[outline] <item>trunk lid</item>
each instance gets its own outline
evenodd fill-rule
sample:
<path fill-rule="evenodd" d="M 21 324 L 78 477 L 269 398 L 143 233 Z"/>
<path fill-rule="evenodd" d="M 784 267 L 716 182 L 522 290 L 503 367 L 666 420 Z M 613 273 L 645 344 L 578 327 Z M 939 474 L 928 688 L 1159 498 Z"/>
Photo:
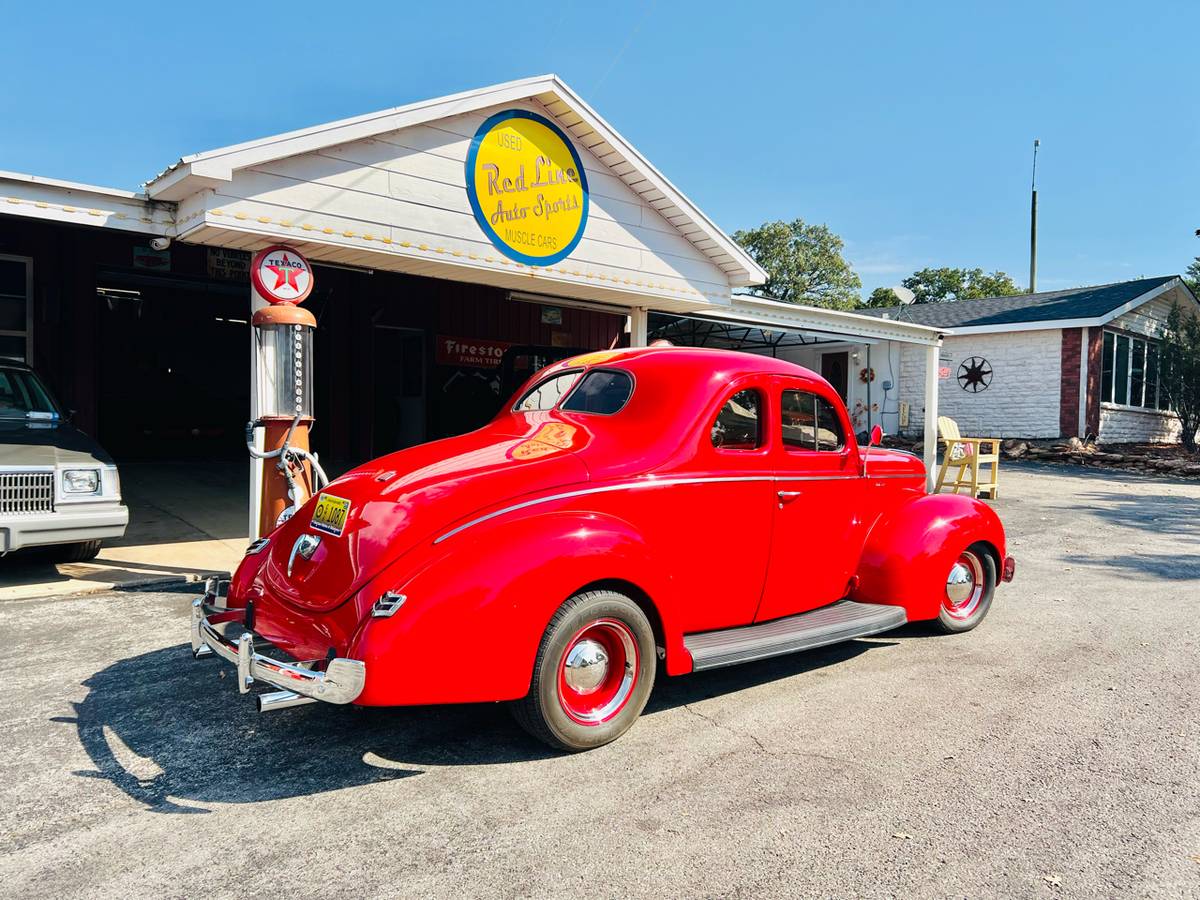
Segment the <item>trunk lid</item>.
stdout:
<path fill-rule="evenodd" d="M 588 481 L 587 468 L 572 450 L 570 436 L 563 440 L 564 424 L 530 422 L 526 416 L 499 422 L 478 431 L 389 454 L 353 470 L 335 480 L 274 532 L 263 572 L 264 585 L 278 598 L 303 609 L 325 611 L 340 605 L 386 565 L 422 541 L 431 540 L 456 521 L 479 510 L 534 492 Z M 321 538 L 310 559 L 294 551 L 298 539 L 305 534 Z"/>

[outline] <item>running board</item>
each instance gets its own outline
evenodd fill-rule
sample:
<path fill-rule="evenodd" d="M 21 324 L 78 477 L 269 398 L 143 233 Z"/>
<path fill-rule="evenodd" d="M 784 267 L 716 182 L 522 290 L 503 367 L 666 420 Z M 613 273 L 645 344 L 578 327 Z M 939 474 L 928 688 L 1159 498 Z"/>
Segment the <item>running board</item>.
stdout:
<path fill-rule="evenodd" d="M 684 642 L 693 659 L 695 671 L 742 663 L 814 648 L 883 632 L 903 625 L 908 621 L 903 607 L 860 603 L 844 599 L 827 606 L 796 615 L 759 624 L 708 632 L 685 635 Z"/>

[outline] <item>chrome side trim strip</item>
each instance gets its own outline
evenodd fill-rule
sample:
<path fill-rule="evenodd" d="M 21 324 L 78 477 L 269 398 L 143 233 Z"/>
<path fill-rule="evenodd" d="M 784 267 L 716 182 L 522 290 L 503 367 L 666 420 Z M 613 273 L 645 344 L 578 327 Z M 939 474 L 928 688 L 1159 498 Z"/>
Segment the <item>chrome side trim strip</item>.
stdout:
<path fill-rule="evenodd" d="M 757 476 L 724 476 L 681 478 L 668 478 L 594 487 L 564 492 L 517 503 L 472 519 L 437 537 L 432 543 L 438 544 L 469 528 L 506 514 L 541 504 L 583 496 L 618 491 L 691 484 L 749 482 L 799 482 L 851 480 L 864 478 L 861 474 L 781 477 L 775 475 Z M 920 473 L 899 473 L 865 476 L 869 479 L 896 478 L 919 478 L 923 480 L 925 476 Z"/>
<path fill-rule="evenodd" d="M 606 493 L 617 491 L 700 483 L 759 482 L 772 482 L 776 480 L 775 475 L 765 476 L 744 476 L 684 478 L 668 478 L 594 487 L 564 492 L 534 499 L 511 505 L 473 519 L 437 537 L 433 543 L 436 545 L 469 528 L 505 514 L 545 503 L 588 495 Z"/>
<path fill-rule="evenodd" d="M 795 482 L 847 480 L 852 480 L 861 478 L 862 474 L 851 474 L 847 475 L 809 476 L 796 476 L 788 477 L 778 476 L 775 480 L 783 482 Z"/>

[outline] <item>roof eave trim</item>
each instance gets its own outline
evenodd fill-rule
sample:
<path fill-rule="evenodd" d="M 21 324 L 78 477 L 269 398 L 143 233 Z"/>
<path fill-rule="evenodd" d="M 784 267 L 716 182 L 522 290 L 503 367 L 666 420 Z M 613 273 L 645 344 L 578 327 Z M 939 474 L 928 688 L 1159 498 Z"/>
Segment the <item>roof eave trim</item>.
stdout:
<path fill-rule="evenodd" d="M 656 189 L 672 200 L 675 205 L 686 211 L 722 250 L 740 264 L 744 273 L 740 278 L 727 272 L 732 287 L 748 287 L 765 283 L 768 277 L 766 272 L 749 254 L 744 248 L 731 238 L 705 214 L 644 156 L 582 98 L 556 76 L 552 76 L 555 86 L 569 105 L 598 132 L 623 155 L 636 161 L 636 167 L 644 172 Z"/>
<path fill-rule="evenodd" d="M 876 338 L 930 346 L 939 344 L 944 336 L 954 335 L 954 330 L 863 315 L 856 313 L 734 295 L 731 307 L 713 307 L 702 312 L 727 319 L 739 319 L 760 326 L 775 326 L 840 334 L 852 340 L 856 336 Z"/>
<path fill-rule="evenodd" d="M 1099 316 L 1083 318 L 1040 320 L 1029 320 L 1016 322 L 981 325 L 957 325 L 953 326 L 956 335 L 980 334 L 1050 330 L 1081 327 L 1103 327 L 1121 316 L 1150 302 L 1159 296 L 1175 288 L 1181 288 L 1200 307 L 1200 303 L 1178 276 L 1154 288 Z"/>
<path fill-rule="evenodd" d="M 767 274 L 740 245 L 730 238 L 605 120 L 556 75 L 550 74 L 506 83 L 416 103 L 187 156 L 145 185 L 151 198 L 178 201 L 197 192 L 231 180 L 234 171 L 285 157 L 311 152 L 434 120 L 548 93 L 560 99 L 651 182 L 654 187 L 688 215 L 715 244 L 738 265 L 739 269 L 725 274 L 732 287 L 748 287 L 766 282 Z"/>

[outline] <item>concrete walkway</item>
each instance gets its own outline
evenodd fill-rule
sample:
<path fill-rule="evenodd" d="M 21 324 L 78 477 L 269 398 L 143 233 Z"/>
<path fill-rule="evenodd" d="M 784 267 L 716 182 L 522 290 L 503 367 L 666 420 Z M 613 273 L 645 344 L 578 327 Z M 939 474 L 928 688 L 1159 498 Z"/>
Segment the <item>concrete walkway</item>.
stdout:
<path fill-rule="evenodd" d="M 106 541 L 99 557 L 87 563 L 54 564 L 45 551 L 15 553 L 0 560 L 0 601 L 203 579 L 206 575 L 232 571 L 242 557 L 247 541 L 248 464 L 241 462 L 190 464 L 123 464 L 120 469 L 124 499 L 130 510 L 130 527 L 122 540 Z"/>

